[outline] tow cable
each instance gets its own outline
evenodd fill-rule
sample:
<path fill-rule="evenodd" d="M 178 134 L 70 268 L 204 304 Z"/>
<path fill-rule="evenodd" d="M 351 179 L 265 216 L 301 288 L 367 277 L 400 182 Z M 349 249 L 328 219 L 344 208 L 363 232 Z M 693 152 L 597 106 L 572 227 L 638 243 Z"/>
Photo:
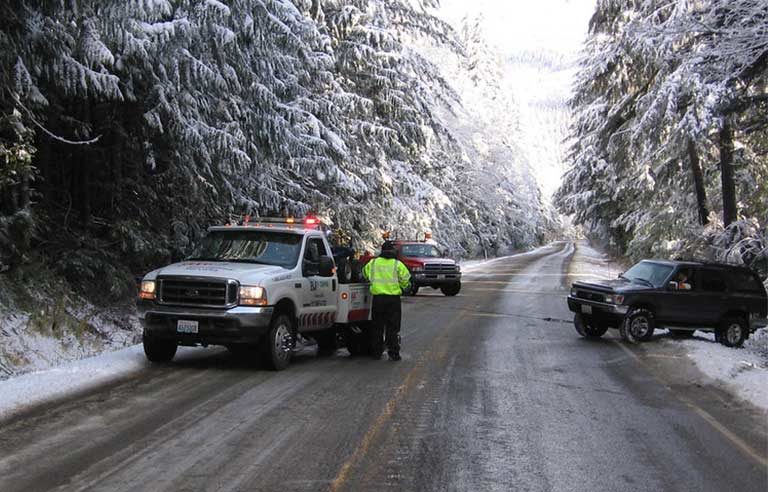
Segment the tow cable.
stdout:
<path fill-rule="evenodd" d="M 419 305 L 424 305 L 438 307 L 443 310 L 450 310 L 463 312 L 467 312 L 471 315 L 492 317 L 509 318 L 516 318 L 554 323 L 560 323 L 569 324 L 573 323 L 573 320 L 569 320 L 553 317 L 546 317 L 526 315 L 514 313 L 502 313 L 491 311 L 486 311 L 463 309 L 442 305 L 438 305 L 431 303 L 419 302 Z"/>

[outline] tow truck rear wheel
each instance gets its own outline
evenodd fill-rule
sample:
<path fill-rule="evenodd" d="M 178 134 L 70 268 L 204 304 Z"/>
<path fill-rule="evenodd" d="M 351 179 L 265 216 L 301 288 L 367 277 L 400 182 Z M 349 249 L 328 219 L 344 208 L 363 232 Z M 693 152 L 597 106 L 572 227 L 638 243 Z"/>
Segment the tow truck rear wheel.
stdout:
<path fill-rule="evenodd" d="M 582 337 L 589 338 L 600 338 L 605 334 L 608 328 L 604 323 L 600 323 L 593 318 L 585 316 L 578 312 L 574 317 L 574 326 L 576 330 Z"/>
<path fill-rule="evenodd" d="M 338 347 L 337 332 L 336 328 L 332 328 L 313 335 L 318 345 L 318 355 L 330 355 L 334 353 Z"/>
<path fill-rule="evenodd" d="M 365 333 L 358 325 L 349 325 L 345 331 L 344 336 L 346 347 L 352 357 L 367 355 L 369 346 L 367 339 L 366 341 Z"/>
<path fill-rule="evenodd" d="M 279 314 L 272 319 L 269 332 L 262 342 L 261 345 L 262 358 L 269 369 L 277 371 L 284 370 L 290 364 L 293 342 L 293 329 L 291 321 L 288 315 L 284 314 Z"/>
<path fill-rule="evenodd" d="M 457 295 L 460 291 L 461 287 L 461 284 L 457 282 L 458 283 L 455 283 L 443 286 L 440 289 L 444 295 L 449 296 L 453 296 Z"/>
<path fill-rule="evenodd" d="M 145 354 L 148 360 L 155 363 L 170 362 L 174 357 L 178 347 L 176 341 L 161 340 L 150 337 L 143 336 L 143 346 Z"/>

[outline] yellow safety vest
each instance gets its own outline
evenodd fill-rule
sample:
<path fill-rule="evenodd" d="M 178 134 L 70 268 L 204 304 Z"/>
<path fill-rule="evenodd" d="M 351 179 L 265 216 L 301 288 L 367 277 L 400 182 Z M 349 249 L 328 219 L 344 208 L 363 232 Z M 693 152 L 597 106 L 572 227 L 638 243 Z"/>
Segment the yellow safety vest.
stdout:
<path fill-rule="evenodd" d="M 410 280 L 410 274 L 407 268 L 403 263 L 396 259 L 377 257 L 366 264 L 363 269 L 364 277 L 370 281 L 370 291 L 372 295 L 401 295 L 403 289 L 407 288 Z"/>

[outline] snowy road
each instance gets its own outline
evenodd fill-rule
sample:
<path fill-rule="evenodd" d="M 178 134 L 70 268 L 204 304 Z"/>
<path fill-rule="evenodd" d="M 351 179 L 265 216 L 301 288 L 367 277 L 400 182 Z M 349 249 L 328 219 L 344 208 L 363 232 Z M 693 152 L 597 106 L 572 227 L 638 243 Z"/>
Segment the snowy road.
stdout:
<path fill-rule="evenodd" d="M 278 373 L 258 370 L 220 350 L 208 350 L 170 366 L 143 369 L 129 380 L 121 380 L 65 402 L 54 403 L 0 426 L 0 488 L 3 492 L 40 490 L 173 491 L 298 491 L 335 490 L 476 491 L 714 490 L 768 491 L 766 415 L 729 397 L 716 389 L 689 383 L 696 377 L 672 350 L 653 343 L 630 349 L 619 343 L 615 331 L 596 343 L 580 339 L 571 326 L 558 320 L 570 318 L 564 299 L 574 246 L 561 242 L 545 249 L 473 267 L 458 298 L 446 298 L 429 290 L 405 301 L 402 363 L 347 357 L 344 350 L 329 358 L 317 358 L 311 349 L 300 355 L 288 370 Z"/>

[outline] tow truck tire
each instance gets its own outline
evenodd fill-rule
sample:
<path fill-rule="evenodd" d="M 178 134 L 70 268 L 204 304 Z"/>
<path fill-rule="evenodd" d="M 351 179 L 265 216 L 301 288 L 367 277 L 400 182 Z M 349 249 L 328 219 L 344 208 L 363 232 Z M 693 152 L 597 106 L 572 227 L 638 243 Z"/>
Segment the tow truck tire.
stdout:
<path fill-rule="evenodd" d="M 747 339 L 749 335 L 749 331 L 746 323 L 744 319 L 736 317 L 729 317 L 724 320 L 716 333 L 716 338 L 719 343 L 728 347 L 735 348 L 741 347 Z"/>
<path fill-rule="evenodd" d="M 458 294 L 460 292 L 461 288 L 461 284 L 459 283 L 454 283 L 441 287 L 440 289 L 445 296 L 454 296 Z"/>
<path fill-rule="evenodd" d="M 146 357 L 151 362 L 157 363 L 170 362 L 174 357 L 178 347 L 175 341 L 160 340 L 145 336 L 143 336 L 143 346 Z"/>
<path fill-rule="evenodd" d="M 293 329 L 291 321 L 288 315 L 284 314 L 279 314 L 272 319 L 269 331 L 267 335 L 261 343 L 261 356 L 267 367 L 272 370 L 278 371 L 286 369 L 290 363 L 292 351 L 293 335 Z"/>
<path fill-rule="evenodd" d="M 350 325 L 345 331 L 344 335 L 346 348 L 352 357 L 367 355 L 368 353 L 368 344 L 365 336 L 365 332 L 355 325 Z"/>
<path fill-rule="evenodd" d="M 597 322 L 592 317 L 586 317 L 580 313 L 574 315 L 574 326 L 580 335 L 585 338 L 591 338 L 593 339 L 602 337 L 606 332 L 608 328 L 607 325 Z"/>
<path fill-rule="evenodd" d="M 345 257 L 339 259 L 337 263 L 337 272 L 338 280 L 340 284 L 350 284 L 353 280 L 353 266 L 350 258 Z"/>
<path fill-rule="evenodd" d="M 336 329 L 332 328 L 316 334 L 314 336 L 318 346 L 318 355 L 330 355 L 334 353 L 338 347 L 337 338 L 337 334 Z"/>
<path fill-rule="evenodd" d="M 635 344 L 650 340 L 653 334 L 655 327 L 655 318 L 652 312 L 647 309 L 640 308 L 631 310 L 625 317 L 619 328 L 621 337 L 628 343 Z"/>

